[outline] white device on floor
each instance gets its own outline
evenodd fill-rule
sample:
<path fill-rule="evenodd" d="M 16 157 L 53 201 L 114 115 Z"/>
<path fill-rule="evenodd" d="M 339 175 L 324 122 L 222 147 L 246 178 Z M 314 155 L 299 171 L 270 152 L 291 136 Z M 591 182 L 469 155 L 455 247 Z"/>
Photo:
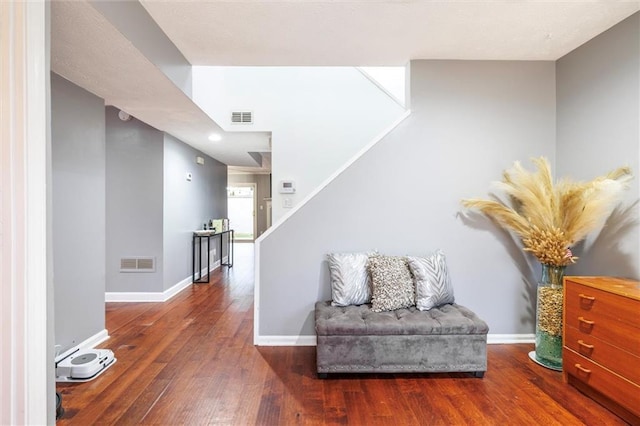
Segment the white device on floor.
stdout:
<path fill-rule="evenodd" d="M 56 362 L 56 382 L 84 382 L 92 380 L 98 376 L 117 361 L 112 351 L 108 349 L 78 349 Z"/>

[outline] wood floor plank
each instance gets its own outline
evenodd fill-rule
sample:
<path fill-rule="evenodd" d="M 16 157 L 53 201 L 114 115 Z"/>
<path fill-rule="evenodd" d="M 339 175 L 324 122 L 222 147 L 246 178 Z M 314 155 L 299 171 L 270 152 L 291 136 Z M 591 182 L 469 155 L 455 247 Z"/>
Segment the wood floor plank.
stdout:
<path fill-rule="evenodd" d="M 547 425 L 626 425 L 624 421 L 562 381 L 562 374 L 545 369 L 530 361 L 527 355 L 533 345 L 488 345 L 489 369 L 482 380 L 465 374 L 335 374 L 326 379 L 317 379 L 314 347 L 257 347 L 253 345 L 253 245 L 236 243 L 235 267 L 219 269 L 211 274 L 211 283 L 192 285 L 165 303 L 106 303 L 106 325 L 111 337 L 103 346 L 113 350 L 119 361 L 90 383 L 58 384 L 65 412 L 58 425 L 116 424 L 121 425 L 145 424 L 232 425 L 452 425 L 542 424 Z"/>
<path fill-rule="evenodd" d="M 322 386 L 324 390 L 323 395 L 323 408 L 324 423 L 337 425 L 346 424 L 348 420 L 346 403 L 340 383 L 332 380 L 322 380 Z"/>
<path fill-rule="evenodd" d="M 153 410 L 156 404 L 161 398 L 166 391 L 172 380 L 166 379 L 160 379 L 156 377 L 146 386 L 144 390 L 125 412 L 120 416 L 114 424 L 123 425 L 131 425 L 144 423 L 147 414 Z"/>

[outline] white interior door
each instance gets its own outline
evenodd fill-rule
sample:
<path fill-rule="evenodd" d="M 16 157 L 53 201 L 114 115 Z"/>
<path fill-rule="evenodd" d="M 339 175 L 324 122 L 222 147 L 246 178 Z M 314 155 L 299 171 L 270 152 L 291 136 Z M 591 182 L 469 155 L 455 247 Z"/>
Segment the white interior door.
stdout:
<path fill-rule="evenodd" d="M 257 222 L 255 213 L 256 209 L 256 183 L 237 183 L 228 187 L 228 212 L 230 228 L 234 230 L 234 236 L 236 240 L 245 241 L 254 241 L 256 234 Z"/>

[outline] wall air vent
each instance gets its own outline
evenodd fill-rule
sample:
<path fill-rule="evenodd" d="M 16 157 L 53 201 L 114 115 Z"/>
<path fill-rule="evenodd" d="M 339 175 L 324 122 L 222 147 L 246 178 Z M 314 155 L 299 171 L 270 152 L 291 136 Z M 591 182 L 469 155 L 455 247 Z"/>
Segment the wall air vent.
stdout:
<path fill-rule="evenodd" d="M 155 257 L 129 257 L 127 258 L 120 258 L 120 272 L 155 272 Z"/>
<path fill-rule="evenodd" d="M 231 113 L 231 123 L 234 124 L 251 124 L 253 123 L 253 119 L 252 112 L 250 111 L 235 111 Z"/>

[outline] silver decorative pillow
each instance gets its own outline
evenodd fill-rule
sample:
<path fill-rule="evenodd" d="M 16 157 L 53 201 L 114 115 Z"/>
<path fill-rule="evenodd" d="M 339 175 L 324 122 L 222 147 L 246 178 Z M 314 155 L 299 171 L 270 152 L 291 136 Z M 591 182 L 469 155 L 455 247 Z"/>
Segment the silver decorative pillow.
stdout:
<path fill-rule="evenodd" d="M 402 257 L 382 256 L 372 256 L 369 260 L 368 268 L 371 275 L 373 289 L 372 300 L 372 311 L 376 312 L 389 311 L 412 306 L 415 304 L 414 283 L 406 259 Z"/>
<path fill-rule="evenodd" d="M 454 293 L 449 274 L 445 256 L 441 250 L 438 250 L 427 258 L 415 257 L 408 257 L 407 261 L 415 279 L 416 291 L 416 305 L 419 310 L 425 311 L 446 304 L 454 303 Z"/>
<path fill-rule="evenodd" d="M 327 256 L 329 265 L 332 296 L 332 306 L 362 305 L 371 301 L 371 286 L 369 276 L 367 272 L 368 253 L 332 253 Z"/>

